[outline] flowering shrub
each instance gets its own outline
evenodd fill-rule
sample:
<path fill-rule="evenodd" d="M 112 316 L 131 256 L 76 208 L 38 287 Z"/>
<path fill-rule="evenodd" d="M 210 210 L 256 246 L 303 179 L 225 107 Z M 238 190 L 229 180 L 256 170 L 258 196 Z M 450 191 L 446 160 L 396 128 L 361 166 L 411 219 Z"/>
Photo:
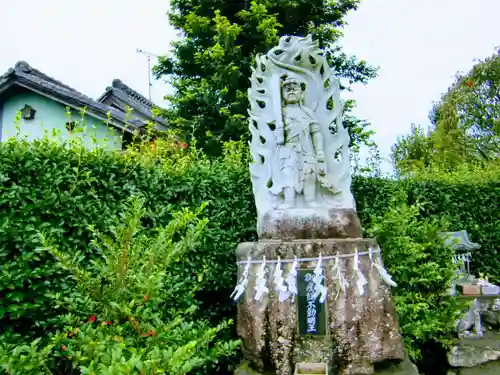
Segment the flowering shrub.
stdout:
<path fill-rule="evenodd" d="M 219 340 L 217 334 L 231 322 L 224 322 L 214 327 L 205 321 L 192 319 L 197 306 L 193 296 L 196 290 L 185 283 L 178 271 L 180 262 L 189 252 L 196 251 L 201 234 L 208 221 L 198 217 L 204 205 L 196 213 L 185 209 L 176 213 L 166 227 L 160 228 L 155 236 L 148 235 L 140 224 L 145 212 L 143 199 L 133 197 L 120 221 L 111 228 L 109 236 L 96 233 L 96 240 L 92 242 L 92 247 L 97 256 L 89 263 L 82 252 L 62 252 L 50 244 L 50 238 L 42 238 L 43 250 L 56 257 L 58 265 L 70 274 L 76 285 L 71 296 L 56 296 L 57 303 L 65 307 L 68 313 L 60 317 L 60 326 L 66 326 L 62 331 L 54 334 L 49 344 L 42 346 L 39 339 L 27 348 L 5 345 L 0 351 L 0 363 L 9 374 L 34 374 L 51 373 L 50 369 L 63 367 L 76 369 L 82 374 L 106 375 L 133 374 L 185 374 L 197 369 L 215 366 L 219 358 L 232 355 L 239 342 Z M 201 273 L 196 276 L 201 280 L 205 275 Z"/>

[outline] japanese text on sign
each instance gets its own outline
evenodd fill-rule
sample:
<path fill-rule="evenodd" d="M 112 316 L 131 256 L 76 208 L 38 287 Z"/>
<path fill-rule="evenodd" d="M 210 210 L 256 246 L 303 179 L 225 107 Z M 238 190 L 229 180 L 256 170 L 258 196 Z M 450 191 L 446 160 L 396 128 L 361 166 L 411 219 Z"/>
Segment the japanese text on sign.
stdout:
<path fill-rule="evenodd" d="M 315 293 L 315 284 L 313 278 L 313 273 L 309 273 L 305 275 L 304 279 L 306 283 L 307 312 L 307 333 L 316 333 L 316 316 L 317 312 L 316 307 L 316 299 L 314 295 Z"/>
<path fill-rule="evenodd" d="M 326 335 L 326 322 L 325 305 L 319 302 L 319 300 L 316 295 L 315 275 L 313 270 L 301 269 L 303 270 L 298 270 L 298 275 L 297 279 L 298 283 L 298 309 L 299 329 L 300 335 Z"/>

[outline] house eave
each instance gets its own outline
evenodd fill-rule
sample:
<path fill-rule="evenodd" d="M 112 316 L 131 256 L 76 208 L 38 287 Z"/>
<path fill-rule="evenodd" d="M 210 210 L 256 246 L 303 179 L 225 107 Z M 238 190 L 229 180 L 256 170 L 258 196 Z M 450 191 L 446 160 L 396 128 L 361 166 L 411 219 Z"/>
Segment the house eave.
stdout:
<path fill-rule="evenodd" d="M 4 94 L 13 87 L 19 87 L 32 92 L 68 107 L 76 111 L 83 112 L 94 118 L 101 120 L 107 125 L 128 133 L 132 133 L 143 130 L 148 123 L 152 123 L 157 131 L 162 131 L 168 128 L 164 119 L 153 115 L 153 104 L 134 90 L 125 85 L 119 80 L 114 80 L 112 87 L 107 87 L 105 91 L 97 101 L 79 92 L 73 88 L 35 69 L 23 61 L 19 61 L 4 74 L 0 76 L 0 95 Z M 138 115 L 129 117 L 123 109 L 128 104 Z"/>
<path fill-rule="evenodd" d="M 122 131 L 133 133 L 133 129 L 131 129 L 124 124 L 121 120 L 117 119 L 112 116 L 108 117 L 107 113 L 103 113 L 88 105 L 88 104 L 72 98 L 72 100 L 68 100 L 60 97 L 62 95 L 53 95 L 56 93 L 49 93 L 45 90 L 37 88 L 29 81 L 24 83 L 22 79 L 18 79 L 17 82 L 13 82 L 10 87 L 17 85 L 59 103 L 79 111 L 87 113 L 91 116 L 100 120 Z"/>
<path fill-rule="evenodd" d="M 165 119 L 160 116 L 156 116 L 153 111 L 156 109 L 162 109 L 136 91 L 126 85 L 120 79 L 115 79 L 112 83 L 112 87 L 107 87 L 105 91 L 97 100 L 99 103 L 107 102 L 108 105 L 112 105 L 119 109 L 121 112 L 126 113 L 126 107 L 129 106 L 138 115 L 146 118 L 145 120 L 141 119 L 139 121 L 149 121 L 155 123 L 160 128 L 168 128 L 168 124 Z"/>
<path fill-rule="evenodd" d="M 102 102 L 109 97 L 112 93 L 113 89 L 111 88 L 107 88 L 103 94 L 97 99 L 97 102 Z"/>

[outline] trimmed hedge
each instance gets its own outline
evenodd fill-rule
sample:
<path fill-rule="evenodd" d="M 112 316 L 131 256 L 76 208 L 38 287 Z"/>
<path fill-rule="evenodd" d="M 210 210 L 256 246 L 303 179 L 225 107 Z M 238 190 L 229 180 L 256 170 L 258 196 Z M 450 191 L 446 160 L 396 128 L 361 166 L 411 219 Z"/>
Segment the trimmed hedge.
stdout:
<path fill-rule="evenodd" d="M 130 196 L 138 193 L 144 197 L 147 212 L 143 225 L 152 230 L 169 222 L 173 212 L 183 207 L 199 207 L 201 202 L 208 202 L 204 214 L 209 220 L 202 239 L 203 244 L 192 259 L 186 259 L 182 267 L 186 279 L 196 285 L 203 270 L 208 270 L 204 276 L 204 289 L 199 298 L 211 306 L 204 311 L 205 316 L 227 315 L 232 307 L 228 290 L 233 287 L 235 268 L 232 258 L 237 242 L 255 239 L 254 228 L 255 213 L 251 196 L 251 188 L 240 170 L 243 162 L 221 160 L 214 162 L 165 146 L 168 154 L 155 158 L 155 152 L 146 150 L 132 151 L 124 154 L 97 150 L 87 151 L 79 147 L 67 148 L 46 140 L 29 143 L 22 141 L 10 141 L 0 144 L 0 280 L 0 333 L 10 330 L 26 336 L 37 336 L 40 332 L 53 327 L 53 318 L 64 312 L 55 302 L 58 298 L 57 293 L 72 293 L 72 282 L 53 260 L 36 249 L 41 246 L 40 231 L 50 238 L 60 249 L 69 251 L 80 250 L 92 258 L 88 245 L 92 238 L 91 224 L 100 232 L 106 233 L 118 215 L 123 213 Z"/>
<path fill-rule="evenodd" d="M 472 269 L 476 274 L 483 273 L 491 278 L 493 282 L 500 282 L 500 258 L 498 252 L 500 245 L 500 175 L 491 171 L 478 171 L 472 172 L 464 171 L 456 173 L 435 177 L 431 179 L 427 176 L 423 176 L 418 180 L 407 182 L 407 189 L 411 200 L 424 200 L 428 203 L 423 206 L 422 210 L 426 216 L 446 216 L 451 226 L 451 230 L 467 230 L 472 241 L 480 244 L 481 248 L 473 256 Z"/>
<path fill-rule="evenodd" d="M 389 209 L 389 203 L 397 188 L 402 189 L 407 193 L 407 205 L 419 203 L 421 218 L 444 218 L 449 222 L 449 231 L 467 230 L 472 241 L 480 244 L 481 248 L 473 256 L 471 267 L 476 274 L 483 273 L 491 278 L 495 282 L 500 282 L 500 259 L 499 255 L 500 237 L 500 168 L 492 166 L 488 169 L 465 169 L 450 173 L 441 173 L 437 172 L 422 174 L 415 178 L 397 181 L 373 178 L 353 178 L 353 190 L 358 206 L 358 212 L 365 229 L 370 226 L 370 217 L 384 215 Z"/>
<path fill-rule="evenodd" d="M 203 313 L 216 319 L 231 314 L 232 305 L 229 296 L 235 280 L 234 251 L 238 242 L 255 240 L 255 210 L 248 174 L 248 160 L 242 143 L 228 143 L 224 158 L 209 161 L 199 153 L 183 150 L 168 142 L 160 140 L 153 150 L 146 146 L 126 152 L 85 151 L 80 147 L 64 147 L 47 140 L 31 142 L 11 141 L 0 144 L 0 302 L 0 333 L 11 331 L 33 336 L 53 327 L 53 318 L 64 311 L 54 303 L 58 298 L 57 293 L 71 293 L 73 283 L 55 263 L 36 250 L 40 245 L 39 231 L 44 232 L 61 249 L 87 251 L 88 258 L 93 257 L 87 246 L 92 239 L 91 224 L 103 233 L 110 227 L 115 217 L 123 213 L 127 199 L 138 192 L 144 197 L 147 214 L 143 224 L 152 230 L 169 222 L 173 212 L 182 207 L 197 207 L 203 202 L 209 202 L 204 215 L 209 219 L 202 245 L 191 259 L 186 259 L 182 266 L 186 279 L 196 285 L 200 283 L 199 275 L 206 270 L 199 299 L 205 307 Z M 365 228 L 370 227 L 370 217 L 383 217 L 388 211 L 391 200 L 398 188 L 406 189 L 409 205 L 420 200 L 420 217 L 447 216 L 453 230 L 467 229 L 472 239 L 482 245 L 481 254 L 473 259 L 477 271 L 486 273 L 498 280 L 500 274 L 496 248 L 500 238 L 499 204 L 497 198 L 500 192 L 499 174 L 477 176 L 470 173 L 468 180 L 461 176 L 423 176 L 416 180 L 396 181 L 357 177 L 353 181 L 353 191 L 357 201 L 359 214 Z"/>

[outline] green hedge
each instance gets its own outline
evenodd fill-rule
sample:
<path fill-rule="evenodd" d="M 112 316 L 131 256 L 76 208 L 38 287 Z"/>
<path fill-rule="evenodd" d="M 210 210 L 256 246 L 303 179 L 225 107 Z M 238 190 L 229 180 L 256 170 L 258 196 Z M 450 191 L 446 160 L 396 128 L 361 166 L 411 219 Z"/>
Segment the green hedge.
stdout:
<path fill-rule="evenodd" d="M 44 232 L 62 249 L 87 251 L 88 258 L 92 257 L 88 245 L 92 237 L 89 225 L 94 225 L 100 232 L 106 232 L 116 216 L 122 214 L 128 198 L 137 192 L 144 196 L 147 214 L 143 224 L 152 230 L 169 222 L 172 212 L 182 207 L 197 207 L 203 202 L 209 202 L 205 214 L 209 221 L 202 244 L 192 259 L 186 259 L 182 267 L 187 279 L 199 284 L 198 275 L 207 269 L 199 299 L 207 308 L 202 312 L 217 319 L 232 313 L 229 295 L 235 281 L 234 250 L 240 241 L 255 240 L 255 211 L 248 173 L 248 161 L 242 144 L 232 143 L 227 145 L 225 157 L 217 160 L 208 160 L 198 153 L 179 149 L 167 142 L 152 150 L 145 146 L 125 153 L 83 150 L 79 147 L 63 147 L 46 140 L 32 142 L 12 141 L 0 144 L 0 302 L 0 333 L 11 329 L 27 335 L 38 335 L 40 330 L 50 329 L 55 315 L 63 313 L 62 308 L 55 305 L 56 293 L 70 293 L 72 286 L 65 273 L 36 249 L 40 244 L 39 231 Z M 353 190 L 362 222 L 366 229 L 371 226 L 370 217 L 383 217 L 389 210 L 390 202 L 398 187 L 406 190 L 409 204 L 420 201 L 420 217 L 447 216 L 453 230 L 467 229 L 472 239 L 482 245 L 481 256 L 475 257 L 474 264 L 477 270 L 498 278 L 500 267 L 496 252 L 500 231 L 498 216 L 499 174 L 470 173 L 444 176 L 431 175 L 401 182 L 379 179 L 358 177 L 353 179 Z"/>
<path fill-rule="evenodd" d="M 353 178 L 353 190 L 358 206 L 358 212 L 365 229 L 370 226 L 370 218 L 388 212 L 391 199 L 397 188 L 402 189 L 407 193 L 407 204 L 419 203 L 421 218 L 444 218 L 449 222 L 449 231 L 467 230 L 472 241 L 481 245 L 481 249 L 477 250 L 472 261 L 472 269 L 476 274 L 483 273 L 491 277 L 493 281 L 500 282 L 500 258 L 499 254 L 500 244 L 500 168 L 490 168 L 486 170 L 481 169 L 473 170 L 466 169 L 451 173 L 442 173 L 436 172 L 423 174 L 415 178 L 396 182 L 391 180 L 372 178 Z"/>
<path fill-rule="evenodd" d="M 500 176 L 487 174 L 479 171 L 466 179 L 463 174 L 444 175 L 432 180 L 425 176 L 419 180 L 407 182 L 407 191 L 411 194 L 410 198 L 414 201 L 419 199 L 428 202 L 421 208 L 426 216 L 446 216 L 449 222 L 452 230 L 467 230 L 472 241 L 480 244 L 481 248 L 473 256 L 472 269 L 476 274 L 483 273 L 489 276 L 496 282 L 500 282 L 500 258 L 498 252 L 500 245 Z"/>
<path fill-rule="evenodd" d="M 389 210 L 383 214 L 372 217 L 372 223 L 368 233 L 377 239 L 378 243 L 382 249 L 386 267 L 398 285 L 392 291 L 398 314 L 399 325 L 409 354 L 412 359 L 420 362 L 423 348 L 425 350 L 430 342 L 436 341 L 445 346 L 452 343 L 456 320 L 461 309 L 455 298 L 449 298 L 448 293 L 456 269 L 452 262 L 453 249 L 445 246 L 439 232 L 448 229 L 449 222 L 444 218 L 424 217 L 419 204 L 408 205 L 408 195 L 400 188 L 391 200 Z"/>
<path fill-rule="evenodd" d="M 211 305 L 204 314 L 225 315 L 232 307 L 228 290 L 233 287 L 234 279 L 233 253 L 238 241 L 255 239 L 254 228 L 255 215 L 250 187 L 241 171 L 242 161 L 214 162 L 167 147 L 168 154 L 156 157 L 146 150 L 133 151 L 123 154 L 118 152 L 86 151 L 77 146 L 69 148 L 57 145 L 49 140 L 30 142 L 12 141 L 0 144 L 0 333 L 10 329 L 25 335 L 40 335 L 40 330 L 51 329 L 54 316 L 64 313 L 55 303 L 57 293 L 70 293 L 72 286 L 65 273 L 55 265 L 54 261 L 36 250 L 41 245 L 39 231 L 44 232 L 60 249 L 85 251 L 91 259 L 88 246 L 92 238 L 91 224 L 100 232 L 106 233 L 118 215 L 122 214 L 129 196 L 139 193 L 145 198 L 146 216 L 143 225 L 152 230 L 169 222 L 173 212 L 182 207 L 198 207 L 201 202 L 209 202 L 204 214 L 210 221 L 204 233 L 203 244 L 192 259 L 185 259 L 183 266 L 186 279 L 191 279 L 193 284 L 198 283 L 198 276 L 204 269 L 208 269 L 200 299 Z"/>

